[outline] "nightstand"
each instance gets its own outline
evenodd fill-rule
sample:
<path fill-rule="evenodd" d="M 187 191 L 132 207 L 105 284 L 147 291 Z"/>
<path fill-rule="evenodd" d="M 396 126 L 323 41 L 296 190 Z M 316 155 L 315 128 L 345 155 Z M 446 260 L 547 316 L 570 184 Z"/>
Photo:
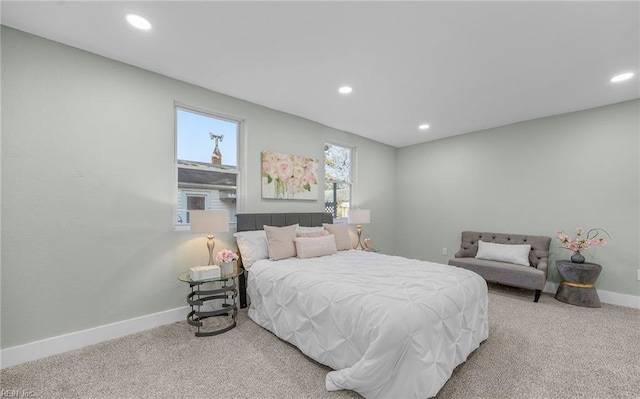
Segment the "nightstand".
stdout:
<path fill-rule="evenodd" d="M 581 264 L 572 262 L 568 260 L 558 260 L 556 263 L 556 269 L 559 273 L 562 279 L 555 296 L 557 300 L 574 305 L 594 308 L 601 307 L 601 303 L 594 285 L 602 269 L 602 265 L 586 262 Z"/>
<path fill-rule="evenodd" d="M 200 337 L 217 335 L 233 329 L 236 325 L 236 320 L 237 310 L 236 299 L 238 292 L 236 279 L 244 273 L 244 269 L 240 268 L 235 268 L 234 273 L 216 278 L 201 280 L 192 280 L 188 271 L 180 275 L 178 279 L 189 284 L 192 292 L 187 295 L 187 303 L 191 306 L 191 310 L 187 316 L 187 320 L 188 324 L 198 327 L 195 336 Z M 227 316 L 231 322 L 219 328 L 208 331 L 201 331 L 204 325 L 202 320 L 212 317 L 219 317 L 222 316 Z M 206 303 L 216 299 L 221 299 L 225 301 L 219 309 L 204 311 L 201 307 Z M 202 285 L 217 282 L 221 283 L 223 287 L 211 289 L 203 289 Z"/>

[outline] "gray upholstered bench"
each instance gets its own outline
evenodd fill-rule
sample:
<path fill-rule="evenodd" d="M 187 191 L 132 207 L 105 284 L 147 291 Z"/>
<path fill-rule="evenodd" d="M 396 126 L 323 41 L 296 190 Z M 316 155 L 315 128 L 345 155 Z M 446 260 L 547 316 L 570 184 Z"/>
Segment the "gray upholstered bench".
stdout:
<path fill-rule="evenodd" d="M 544 236 L 536 236 L 479 232 L 463 231 L 460 250 L 455 254 L 455 258 L 449 260 L 449 265 L 460 267 L 476 272 L 487 281 L 517 287 L 535 290 L 535 297 L 534 302 L 538 302 L 541 293 L 546 282 L 548 261 L 551 238 Z M 531 244 L 531 249 L 529 253 L 529 266 L 497 261 L 476 258 L 478 250 L 478 243 L 481 239 L 485 243 L 505 244 L 509 245 L 518 244 Z"/>

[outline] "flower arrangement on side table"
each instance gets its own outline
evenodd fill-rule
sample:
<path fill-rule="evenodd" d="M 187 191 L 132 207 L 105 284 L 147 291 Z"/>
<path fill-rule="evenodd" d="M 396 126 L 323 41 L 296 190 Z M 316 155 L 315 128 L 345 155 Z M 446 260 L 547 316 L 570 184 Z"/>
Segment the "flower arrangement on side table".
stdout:
<path fill-rule="evenodd" d="M 233 266 L 232 262 L 238 258 L 237 254 L 227 249 L 223 249 L 217 253 L 216 258 L 216 262 L 220 265 L 222 274 L 225 275 L 231 274 L 233 271 Z"/>
<path fill-rule="evenodd" d="M 608 243 L 602 238 L 597 238 L 600 232 L 604 233 L 611 239 L 610 235 L 603 229 L 595 228 L 588 230 L 585 236 L 583 236 L 584 230 L 582 227 L 576 227 L 575 231 L 577 235 L 573 238 L 571 238 L 562 231 L 557 233 L 557 237 L 563 247 L 574 252 L 571 257 L 571 261 L 574 263 L 585 263 L 585 258 L 580 252 L 581 250 L 585 250 L 592 246 L 603 246 Z"/>

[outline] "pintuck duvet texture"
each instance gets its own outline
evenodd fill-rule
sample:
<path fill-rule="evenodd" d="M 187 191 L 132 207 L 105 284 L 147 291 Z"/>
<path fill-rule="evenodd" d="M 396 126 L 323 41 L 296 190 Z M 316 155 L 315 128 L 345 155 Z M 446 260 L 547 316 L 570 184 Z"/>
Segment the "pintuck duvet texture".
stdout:
<path fill-rule="evenodd" d="M 326 375 L 326 388 L 330 390 L 351 389 L 368 398 L 424 398 L 434 396 L 450 377 L 453 370 L 488 337 L 487 300 L 487 284 L 479 275 L 464 269 L 433 263 L 361 251 L 350 250 L 327 256 L 309 259 L 260 260 L 249 269 L 248 287 L 251 303 L 248 314 L 250 318 L 282 339 L 295 345 L 307 356 L 334 369 Z"/>

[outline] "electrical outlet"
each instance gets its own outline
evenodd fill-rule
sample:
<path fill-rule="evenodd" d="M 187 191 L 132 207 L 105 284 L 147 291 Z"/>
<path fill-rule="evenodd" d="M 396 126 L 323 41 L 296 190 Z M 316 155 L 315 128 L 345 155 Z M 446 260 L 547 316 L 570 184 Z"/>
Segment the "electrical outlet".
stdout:
<path fill-rule="evenodd" d="M 444 256 L 448 255 L 448 251 L 446 247 L 443 247 L 442 250 L 442 255 Z M 640 271 L 638 272 L 640 273 Z M 638 275 L 640 276 L 640 274 Z"/>

